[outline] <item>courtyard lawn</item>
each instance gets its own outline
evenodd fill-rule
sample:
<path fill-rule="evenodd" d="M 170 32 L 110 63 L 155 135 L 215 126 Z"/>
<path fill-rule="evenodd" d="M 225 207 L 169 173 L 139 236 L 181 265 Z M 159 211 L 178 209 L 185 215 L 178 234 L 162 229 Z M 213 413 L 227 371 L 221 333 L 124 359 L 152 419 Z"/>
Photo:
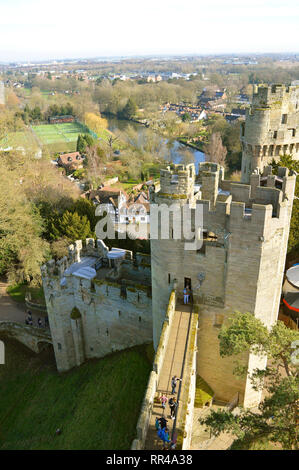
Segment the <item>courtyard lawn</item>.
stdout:
<path fill-rule="evenodd" d="M 131 444 L 136 435 L 136 426 L 151 367 L 147 354 L 148 347 L 136 347 L 112 354 L 104 358 L 90 361 L 64 374 L 57 374 L 53 353 L 48 349 L 37 355 L 15 341 L 1 337 L 5 344 L 6 362 L 0 369 L 0 449 L 83 449 L 99 449 L 115 450 L 130 449 Z M 61 429 L 61 435 L 54 434 L 57 428 Z"/>

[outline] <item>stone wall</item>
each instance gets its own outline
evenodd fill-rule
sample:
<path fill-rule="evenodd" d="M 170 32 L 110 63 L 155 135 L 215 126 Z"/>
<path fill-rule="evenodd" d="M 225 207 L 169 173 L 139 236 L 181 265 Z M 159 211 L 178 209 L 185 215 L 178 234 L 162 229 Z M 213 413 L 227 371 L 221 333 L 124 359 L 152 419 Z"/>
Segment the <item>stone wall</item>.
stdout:
<path fill-rule="evenodd" d="M 120 280 L 110 281 L 105 278 L 90 280 L 74 276 L 66 268 L 70 267 L 72 263 L 77 262 L 84 256 L 104 257 L 107 247 L 99 240 L 95 246 L 94 240 L 88 239 L 84 247 L 81 241 L 77 241 L 69 250 L 69 257 L 55 262 L 51 261 L 42 267 L 43 284 L 58 371 L 66 371 L 75 366 L 79 365 L 87 359 L 102 357 L 110 353 L 137 345 L 148 343 L 152 341 L 152 309 L 151 293 L 148 285 L 142 284 L 142 280 L 148 277 L 149 266 L 134 266 L 131 261 L 127 266 L 127 258 L 132 258 L 132 253 L 127 251 L 124 270 L 135 272 L 137 281 L 132 280 L 128 281 L 121 276 Z M 113 268 L 108 273 L 115 275 Z"/>
<path fill-rule="evenodd" d="M 48 330 L 37 328 L 32 326 L 24 325 L 14 322 L 0 321 L 0 333 L 4 334 L 8 337 L 16 340 L 23 344 L 36 353 L 39 353 L 45 343 L 52 344 L 52 340 L 50 332 Z"/>
<path fill-rule="evenodd" d="M 136 450 L 143 449 L 151 416 L 155 396 L 157 389 L 160 374 L 164 359 L 165 353 L 167 346 L 176 303 L 176 292 L 173 290 L 170 295 L 161 334 L 160 339 L 153 363 L 153 369 L 150 375 L 141 409 L 140 415 L 138 420 L 136 429 L 137 433 L 137 438 L 133 441 L 131 449 Z"/>
<path fill-rule="evenodd" d="M 187 450 L 190 449 L 192 433 L 195 394 L 196 390 L 196 367 L 197 345 L 198 318 L 198 314 L 193 313 L 191 319 L 190 330 L 183 375 L 182 384 L 182 388 L 179 403 L 177 423 L 177 449 Z"/>

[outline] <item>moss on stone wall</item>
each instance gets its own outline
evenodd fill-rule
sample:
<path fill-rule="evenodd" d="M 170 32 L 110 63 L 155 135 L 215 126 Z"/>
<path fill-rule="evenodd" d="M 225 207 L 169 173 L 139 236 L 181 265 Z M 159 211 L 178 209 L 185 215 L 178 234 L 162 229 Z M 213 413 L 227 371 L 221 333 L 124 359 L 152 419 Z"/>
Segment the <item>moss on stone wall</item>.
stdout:
<path fill-rule="evenodd" d="M 71 319 L 75 320 L 81 318 L 81 314 L 78 308 L 76 307 L 75 306 L 72 310 L 71 315 Z"/>
<path fill-rule="evenodd" d="M 161 193 L 158 193 L 158 196 L 162 198 L 175 199 L 187 199 L 187 195 L 185 194 L 177 194 L 163 193 L 159 192 Z"/>
<path fill-rule="evenodd" d="M 196 377 L 196 386 L 195 401 L 194 405 L 196 408 L 200 408 L 204 406 L 206 403 L 211 402 L 212 399 L 214 395 L 214 393 L 210 386 L 198 375 Z"/>

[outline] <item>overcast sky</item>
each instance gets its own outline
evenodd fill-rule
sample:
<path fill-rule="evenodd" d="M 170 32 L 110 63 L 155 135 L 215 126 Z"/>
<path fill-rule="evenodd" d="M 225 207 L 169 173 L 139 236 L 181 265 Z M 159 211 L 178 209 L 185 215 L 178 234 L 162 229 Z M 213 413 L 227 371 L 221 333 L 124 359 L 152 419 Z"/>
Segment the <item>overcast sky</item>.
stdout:
<path fill-rule="evenodd" d="M 20 60 L 25 61 L 44 59 L 106 56 L 160 54 L 191 54 L 265 52 L 299 52 L 299 0 L 62 0 L 0 0 L 0 61 Z"/>

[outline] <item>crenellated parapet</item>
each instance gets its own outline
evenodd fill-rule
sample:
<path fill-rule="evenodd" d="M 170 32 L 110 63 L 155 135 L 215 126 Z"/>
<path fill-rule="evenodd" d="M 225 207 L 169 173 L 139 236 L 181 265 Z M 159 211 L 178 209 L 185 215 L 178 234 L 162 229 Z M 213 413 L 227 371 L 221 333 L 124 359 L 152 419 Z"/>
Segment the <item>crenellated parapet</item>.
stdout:
<path fill-rule="evenodd" d="M 284 155 L 291 155 L 295 160 L 299 160 L 299 86 L 289 86 L 277 84 L 275 85 L 262 85 L 256 86 L 253 94 L 252 105 L 246 112 L 246 120 L 241 126 L 242 158 L 242 181 L 248 183 L 251 172 L 256 168 L 259 168 L 261 172 L 273 159 L 278 160 Z"/>
<path fill-rule="evenodd" d="M 180 199 L 180 195 L 183 198 L 192 198 L 194 193 L 195 169 L 194 164 L 182 165 L 184 164 L 175 164 L 169 166 L 165 169 L 162 169 L 160 173 L 160 192 L 156 194 L 161 198 L 166 197 L 164 198 L 170 197 Z"/>
<path fill-rule="evenodd" d="M 41 267 L 42 278 L 59 278 L 63 277 L 65 272 L 72 264 L 76 263 L 80 263 L 83 257 L 93 257 L 101 259 L 106 258 L 109 252 L 109 249 L 102 240 L 95 240 L 91 238 L 87 238 L 85 241 L 79 240 L 76 241 L 68 247 L 68 255 L 58 260 L 53 259 L 49 261 Z M 126 258 L 132 259 L 132 252 L 126 250 Z"/>
<path fill-rule="evenodd" d="M 150 284 L 150 260 L 148 256 L 139 253 L 133 262 L 133 255 L 131 251 L 115 248 L 109 249 L 102 240 L 96 240 L 89 238 L 83 241 L 78 240 L 68 247 L 68 255 L 56 261 L 52 259 L 41 268 L 44 292 L 58 371 L 64 371 L 82 363 L 88 358 L 97 357 L 102 357 L 109 353 L 136 345 L 152 341 L 151 293 Z"/>
<path fill-rule="evenodd" d="M 204 218 L 205 222 L 221 223 L 226 224 L 230 218 L 235 222 L 244 220 L 248 223 L 257 223 L 257 230 L 274 218 L 284 220 L 285 212 L 291 210 L 296 179 L 296 173 L 288 170 L 287 168 L 280 167 L 277 175 L 272 174 L 272 166 L 264 167 L 263 175 L 257 169 L 250 177 L 250 184 L 238 183 L 220 179 L 220 175 L 215 178 L 213 176 L 219 174 L 219 170 L 216 166 L 213 172 L 201 171 L 201 197 L 197 200 L 197 204 L 203 204 Z M 205 179 L 210 180 L 210 184 L 205 183 Z"/>

